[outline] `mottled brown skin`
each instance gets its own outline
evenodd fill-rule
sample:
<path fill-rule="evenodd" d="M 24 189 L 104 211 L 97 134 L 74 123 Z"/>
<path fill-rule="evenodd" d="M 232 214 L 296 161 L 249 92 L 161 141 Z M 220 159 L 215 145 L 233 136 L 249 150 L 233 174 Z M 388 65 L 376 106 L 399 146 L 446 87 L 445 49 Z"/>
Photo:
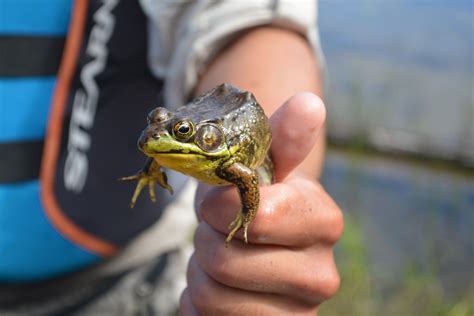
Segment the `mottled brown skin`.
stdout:
<path fill-rule="evenodd" d="M 240 228 L 244 228 L 244 241 L 248 241 L 247 230 L 257 212 L 259 203 L 259 184 L 269 184 L 273 182 L 273 166 L 268 153 L 271 141 L 271 130 L 264 112 L 251 93 L 239 89 L 227 84 L 222 84 L 198 97 L 190 103 L 172 112 L 160 107 L 153 110 L 148 116 L 148 125 L 142 134 L 138 142 L 139 149 L 150 157 L 145 166 L 137 175 L 122 179 L 127 180 L 139 180 L 130 205 L 133 206 L 141 190 L 148 185 L 151 199 L 155 200 L 154 191 L 155 182 L 172 192 L 172 188 L 167 184 L 166 175 L 160 167 L 170 168 L 194 177 L 202 182 L 214 185 L 224 185 L 233 184 L 238 188 L 243 208 L 229 226 L 230 232 L 226 240 L 226 246 Z"/>

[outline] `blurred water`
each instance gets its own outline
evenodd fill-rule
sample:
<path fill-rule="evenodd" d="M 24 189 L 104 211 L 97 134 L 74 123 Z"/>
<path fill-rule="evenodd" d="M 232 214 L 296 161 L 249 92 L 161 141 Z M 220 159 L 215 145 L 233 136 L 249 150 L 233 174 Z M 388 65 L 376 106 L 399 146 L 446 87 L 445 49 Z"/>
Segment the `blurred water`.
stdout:
<path fill-rule="evenodd" d="M 321 0 L 320 4 L 319 21 L 323 49 L 326 55 L 328 72 L 328 135 L 334 140 L 349 142 L 356 140 L 381 149 L 409 152 L 461 161 L 466 164 L 474 165 L 474 20 L 473 1 L 467 0 L 404 1 L 376 0 Z"/>
<path fill-rule="evenodd" d="M 474 177 L 436 167 L 426 166 L 408 161 L 400 161 L 395 158 L 379 157 L 368 155 L 356 155 L 349 152 L 330 150 L 327 157 L 322 181 L 326 189 L 336 200 L 341 208 L 349 214 L 356 217 L 360 226 L 368 257 L 370 275 L 378 281 L 373 284 L 380 291 L 399 286 L 408 268 L 418 273 L 430 272 L 433 277 L 439 278 L 448 296 L 460 295 L 474 283 Z"/>
<path fill-rule="evenodd" d="M 328 72 L 327 83 L 328 134 L 331 141 L 345 146 L 330 147 L 323 176 L 324 186 L 344 211 L 348 220 L 348 231 L 337 248 L 342 277 L 342 298 L 330 307 L 339 315 L 358 309 L 356 301 L 362 291 L 366 296 L 366 303 L 354 315 L 437 315 L 474 315 L 474 144 L 474 0 L 320 0 L 319 23 Z M 440 164 L 418 159 L 401 159 L 400 153 L 447 160 L 451 163 Z M 372 148 L 392 155 L 379 155 L 371 151 L 354 153 L 353 146 L 360 148 Z M 391 313 L 383 309 L 394 296 L 399 299 Z M 346 301 L 350 301 L 347 311 L 342 308 Z M 433 308 L 416 309 L 424 304 Z M 382 309 L 372 308 L 378 304 Z"/>

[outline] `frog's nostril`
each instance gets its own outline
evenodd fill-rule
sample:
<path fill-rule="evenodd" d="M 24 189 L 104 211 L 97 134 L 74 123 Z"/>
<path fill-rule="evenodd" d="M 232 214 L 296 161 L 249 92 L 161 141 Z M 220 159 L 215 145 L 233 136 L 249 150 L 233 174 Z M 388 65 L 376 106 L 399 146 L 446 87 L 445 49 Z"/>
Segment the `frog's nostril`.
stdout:
<path fill-rule="evenodd" d="M 156 140 L 160 138 L 160 137 L 159 133 L 156 132 L 152 134 L 152 137 Z"/>

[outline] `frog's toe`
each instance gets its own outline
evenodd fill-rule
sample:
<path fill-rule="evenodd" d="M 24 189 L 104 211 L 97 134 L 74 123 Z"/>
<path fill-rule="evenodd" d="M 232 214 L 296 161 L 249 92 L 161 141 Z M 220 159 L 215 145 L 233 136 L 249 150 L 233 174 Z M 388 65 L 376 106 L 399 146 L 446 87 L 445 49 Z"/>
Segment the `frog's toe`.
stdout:
<path fill-rule="evenodd" d="M 244 231 L 244 235 L 243 233 L 245 243 L 248 244 L 248 229 L 249 223 L 244 223 L 243 225 Z"/>
<path fill-rule="evenodd" d="M 130 207 L 133 208 L 137 200 L 139 195 L 145 186 L 148 186 L 149 188 L 150 199 L 155 203 L 156 199 L 154 189 L 155 185 L 155 181 L 153 178 L 149 177 L 140 177 L 131 200 Z"/>
<path fill-rule="evenodd" d="M 154 202 L 156 201 L 155 188 L 156 180 L 151 176 L 142 171 L 134 175 L 125 177 L 117 179 L 120 181 L 130 181 L 137 180 L 137 184 L 135 189 L 130 203 L 130 207 L 133 208 L 135 205 L 139 195 L 144 188 L 148 185 L 150 198 Z"/>
<path fill-rule="evenodd" d="M 155 182 L 156 181 L 152 180 L 148 182 L 149 194 L 150 198 L 152 202 L 156 202 L 155 187 Z"/>
<path fill-rule="evenodd" d="M 140 177 L 137 175 L 131 175 L 133 176 L 129 176 L 118 178 L 118 181 L 129 181 L 136 180 Z"/>
<path fill-rule="evenodd" d="M 168 183 L 168 181 L 167 176 L 165 172 L 161 171 L 156 177 L 156 179 L 160 185 L 162 187 L 169 191 L 170 194 L 172 194 L 174 193 L 173 189 Z"/>
<path fill-rule="evenodd" d="M 168 190 L 170 194 L 173 194 L 174 192 L 172 187 L 168 184 L 167 184 L 163 186 L 166 190 Z"/>
<path fill-rule="evenodd" d="M 242 219 L 242 215 L 240 212 L 233 221 L 227 226 L 228 230 L 233 230 L 235 226 L 241 225 L 242 224 L 238 222 L 240 221 L 241 223 Z"/>
<path fill-rule="evenodd" d="M 239 229 L 243 227 L 244 219 L 244 215 L 241 211 L 237 216 L 228 226 L 228 228 L 230 231 L 225 241 L 225 246 L 228 247 L 229 242 L 230 242 L 235 234 Z M 247 243 L 247 239 L 246 230 L 244 232 L 244 238 L 246 243 Z"/>

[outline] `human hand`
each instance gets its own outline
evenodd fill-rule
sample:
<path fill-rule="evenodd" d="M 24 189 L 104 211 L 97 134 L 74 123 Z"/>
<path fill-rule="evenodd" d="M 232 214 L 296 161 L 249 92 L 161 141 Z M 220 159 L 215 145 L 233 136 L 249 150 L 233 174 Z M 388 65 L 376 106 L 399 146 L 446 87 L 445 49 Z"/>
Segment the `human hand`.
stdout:
<path fill-rule="evenodd" d="M 244 244 L 242 233 L 238 232 L 226 249 L 224 241 L 228 233 L 227 226 L 241 206 L 238 194 L 233 187 L 212 187 L 200 186 L 196 196 L 196 207 L 200 221 L 194 239 L 195 251 L 189 263 L 187 278 L 188 286 L 182 295 L 180 310 L 183 315 L 315 315 L 319 304 L 334 295 L 339 285 L 339 278 L 333 258 L 333 246 L 342 233 L 343 223 L 341 211 L 312 175 L 306 174 L 297 168 L 311 150 L 321 133 L 325 117 L 324 105 L 318 97 L 309 93 L 302 93 L 290 98 L 270 119 L 273 134 L 272 155 L 275 167 L 276 184 L 260 187 L 260 205 L 258 213 L 249 228 L 249 244 Z"/>

